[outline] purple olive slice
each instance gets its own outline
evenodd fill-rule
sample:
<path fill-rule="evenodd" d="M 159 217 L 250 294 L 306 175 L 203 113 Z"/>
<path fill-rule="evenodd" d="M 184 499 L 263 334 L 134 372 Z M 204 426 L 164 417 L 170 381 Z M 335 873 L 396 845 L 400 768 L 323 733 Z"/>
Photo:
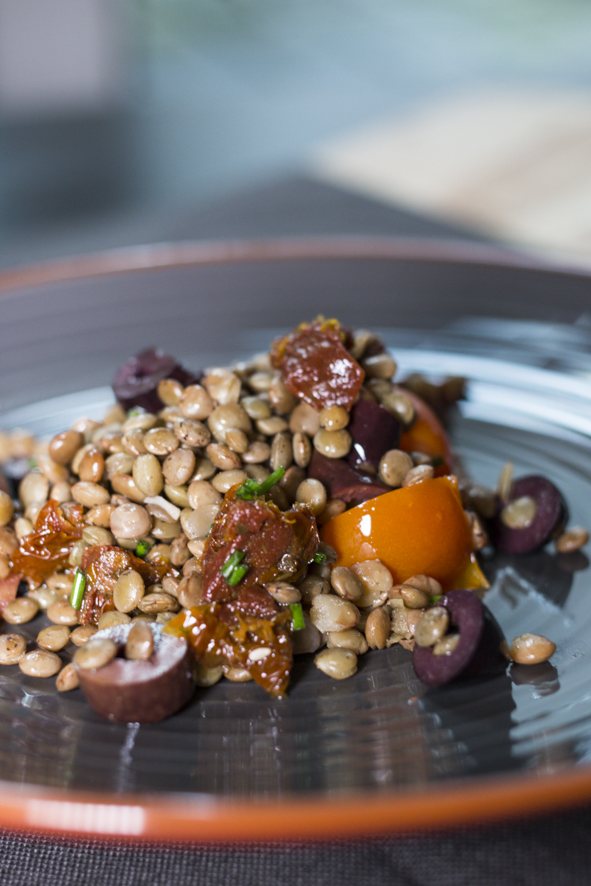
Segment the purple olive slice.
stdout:
<path fill-rule="evenodd" d="M 500 506 L 489 527 L 490 541 L 497 550 L 511 554 L 525 554 L 539 549 L 560 531 L 566 522 L 567 516 L 567 508 L 560 492 L 552 482 L 543 476 L 530 475 L 516 480 L 513 485 L 509 501 Z M 532 518 L 528 524 L 519 528 L 511 525 L 510 514 L 506 507 L 518 501 L 530 502 Z"/>
<path fill-rule="evenodd" d="M 182 367 L 173 357 L 153 348 L 148 348 L 127 360 L 118 370 L 112 384 L 113 390 L 118 401 L 125 410 L 138 406 L 152 412 L 156 412 L 161 409 L 163 405 L 157 393 L 158 383 L 167 378 L 175 379 L 184 384 L 192 383 L 198 380 L 198 376 Z"/>
<path fill-rule="evenodd" d="M 339 498 L 347 502 L 361 503 L 389 491 L 389 488 L 378 479 L 352 466 L 344 459 L 330 459 L 314 450 L 307 471 L 308 477 L 316 479 L 322 482 L 329 498 Z"/>
<path fill-rule="evenodd" d="M 385 452 L 398 447 L 401 433 L 401 424 L 397 418 L 383 406 L 369 400 L 361 399 L 353 406 L 347 428 L 352 438 L 352 446 L 346 460 L 355 467 L 369 468 L 377 472 L 381 458 Z"/>
<path fill-rule="evenodd" d="M 154 639 L 154 651 L 148 660 L 129 660 L 124 657 L 124 649 L 132 624 L 126 623 L 98 631 L 88 643 L 103 639 L 112 640 L 117 646 L 117 655 L 103 666 L 89 669 L 80 666 L 74 661 L 82 690 L 91 708 L 98 714 L 110 720 L 122 722 L 154 723 L 162 720 L 178 711 L 190 698 L 194 690 L 188 646 L 186 639 L 162 632 L 162 625 L 149 623 Z"/>
<path fill-rule="evenodd" d="M 438 686 L 446 684 L 458 678 L 491 676 L 503 669 L 506 663 L 500 651 L 500 647 L 503 637 L 500 627 L 488 609 L 471 590 L 457 589 L 447 593 L 437 601 L 437 605 L 445 608 L 449 614 L 450 624 L 450 633 L 457 633 L 459 637 L 456 647 L 449 654 L 435 655 L 431 647 L 415 645 L 413 652 L 413 665 L 418 678 L 429 686 Z"/>

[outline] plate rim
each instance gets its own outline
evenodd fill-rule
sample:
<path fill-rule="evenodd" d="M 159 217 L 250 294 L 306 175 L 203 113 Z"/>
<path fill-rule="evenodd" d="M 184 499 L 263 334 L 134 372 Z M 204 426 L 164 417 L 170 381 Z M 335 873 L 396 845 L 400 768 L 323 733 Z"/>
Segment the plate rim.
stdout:
<path fill-rule="evenodd" d="M 473 825 L 562 809 L 591 801 L 591 766 L 571 764 L 550 773 L 529 772 L 478 776 L 434 782 L 425 786 L 384 791 L 300 797 L 289 793 L 276 800 L 214 797 L 200 794 L 120 794 L 62 789 L 0 781 L 0 827 L 15 831 L 33 831 L 81 837 L 140 839 L 161 842 L 218 842 L 353 838 Z M 386 236 L 335 235 L 323 236 L 228 240 L 199 240 L 125 247 L 0 271 L 0 294 L 94 277 L 206 265 L 301 260 L 374 260 L 462 264 L 503 267 L 570 275 L 591 279 L 591 265 L 529 253 L 499 245 L 447 239 Z"/>
<path fill-rule="evenodd" d="M 160 242 L 99 251 L 11 268 L 0 269 L 0 294 L 13 291 L 96 277 L 184 267 L 239 263 L 278 262 L 293 260 L 374 260 L 481 265 L 563 274 L 590 279 L 591 275 L 591 262 L 571 256 L 548 255 L 505 245 L 438 237 L 412 237 L 381 235 L 338 235 L 190 240 L 171 242 Z"/>

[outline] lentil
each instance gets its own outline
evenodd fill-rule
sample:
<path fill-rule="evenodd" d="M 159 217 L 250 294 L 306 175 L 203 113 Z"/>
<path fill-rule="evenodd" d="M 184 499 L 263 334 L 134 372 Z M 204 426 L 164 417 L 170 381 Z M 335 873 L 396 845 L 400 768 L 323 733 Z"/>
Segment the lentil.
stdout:
<path fill-rule="evenodd" d="M 71 661 L 60 670 L 56 678 L 56 688 L 58 692 L 64 692 L 71 691 L 79 687 L 79 678 L 74 664 Z"/>
<path fill-rule="evenodd" d="M 412 460 L 406 452 L 397 449 L 393 449 L 386 452 L 380 460 L 378 473 L 381 480 L 389 486 L 395 488 L 400 487 L 408 473 L 414 469 Z"/>
<path fill-rule="evenodd" d="M 59 433 L 54 436 L 49 445 L 49 456 L 58 464 L 68 466 L 78 450 L 84 443 L 84 438 L 82 433 L 74 430 L 70 430 Z"/>
<path fill-rule="evenodd" d="M 325 487 L 319 480 L 313 479 L 306 479 L 297 486 L 296 497 L 296 501 L 303 504 L 307 504 L 312 510 L 315 515 L 320 514 L 325 508 L 327 499 L 327 495 Z"/>
<path fill-rule="evenodd" d="M 137 607 L 144 596 L 145 592 L 145 583 L 140 573 L 135 570 L 131 569 L 119 575 L 113 590 L 113 602 L 117 611 L 121 612 L 128 613 Z"/>
<path fill-rule="evenodd" d="M 41 678 L 48 678 L 53 676 L 58 673 L 62 666 L 61 660 L 56 653 L 42 649 L 29 651 L 19 660 L 18 665 L 22 672 L 29 676 Z"/>
<path fill-rule="evenodd" d="M 188 539 L 204 538 L 208 533 L 219 509 L 219 504 L 203 505 L 196 510 L 186 509 L 181 513 L 181 525 L 184 532 Z"/>
<path fill-rule="evenodd" d="M 222 666 L 207 668 L 197 662 L 194 662 L 193 667 L 193 678 L 197 686 L 204 688 L 210 687 L 216 683 L 222 678 L 223 674 Z"/>
<path fill-rule="evenodd" d="M 337 648 L 348 649 L 358 655 L 365 654 L 369 648 L 368 643 L 363 633 L 356 628 L 351 628 L 343 631 L 335 632 L 329 632 L 327 636 L 327 648 Z"/>
<path fill-rule="evenodd" d="M 172 486 L 181 486 L 185 484 L 190 480 L 195 469 L 196 459 L 193 450 L 181 447 L 168 454 L 160 469 L 166 483 Z"/>
<path fill-rule="evenodd" d="M 39 605 L 37 601 L 30 597 L 17 597 L 16 599 L 6 604 L 2 612 L 2 615 L 5 621 L 10 624 L 22 624 L 27 623 L 33 619 L 37 614 L 39 610 Z"/>
<path fill-rule="evenodd" d="M 146 593 L 137 605 L 141 612 L 149 614 L 168 612 L 176 612 L 181 608 L 178 600 L 171 595 L 162 591 Z"/>
<path fill-rule="evenodd" d="M 49 490 L 49 481 L 43 474 L 37 471 L 31 471 L 24 477 L 19 485 L 19 497 L 25 508 L 33 504 L 44 503 L 47 501 Z"/>
<path fill-rule="evenodd" d="M 103 456 L 99 449 L 95 446 L 90 446 L 85 452 L 79 464 L 77 473 L 81 481 L 99 483 L 103 476 L 105 465 L 105 461 Z"/>
<path fill-rule="evenodd" d="M 432 648 L 432 653 L 437 656 L 450 655 L 456 648 L 459 642 L 459 634 L 455 633 L 456 634 L 449 634 L 436 642 Z"/>
<path fill-rule="evenodd" d="M 314 597 L 310 611 L 310 619 L 320 632 L 333 632 L 355 627 L 359 621 L 359 611 L 354 604 L 339 597 L 328 594 L 322 594 Z"/>
<path fill-rule="evenodd" d="M 336 648 L 323 650 L 316 655 L 314 662 L 317 668 L 329 676 L 334 679 L 346 679 L 352 676 L 357 670 L 357 656 L 350 649 Z"/>
<path fill-rule="evenodd" d="M 440 606 L 435 606 L 425 611 L 416 626 L 414 631 L 416 644 L 422 647 L 434 646 L 437 641 L 441 640 L 447 631 L 449 623 L 449 615 L 446 609 Z"/>
<path fill-rule="evenodd" d="M 178 380 L 167 378 L 160 381 L 157 387 L 157 394 L 162 403 L 166 406 L 171 406 L 178 405 L 183 393 L 183 386 Z"/>
<path fill-rule="evenodd" d="M 427 479 L 431 479 L 434 475 L 434 469 L 432 465 L 428 465 L 418 465 L 410 469 L 402 481 L 402 487 L 407 487 L 422 482 Z"/>
<path fill-rule="evenodd" d="M 11 633 L 0 635 L 0 665 L 9 665 L 18 664 L 26 652 L 26 642 L 25 638 L 18 634 Z"/>
<path fill-rule="evenodd" d="M 200 574 L 194 572 L 189 575 L 182 578 L 177 589 L 177 597 L 178 601 L 183 608 L 189 609 L 200 604 L 203 598 L 204 586 L 203 579 Z"/>
<path fill-rule="evenodd" d="M 350 433 L 345 429 L 335 431 L 321 430 L 314 435 L 313 442 L 314 448 L 321 454 L 329 458 L 342 458 L 347 455 L 351 448 L 352 440 Z"/>
<path fill-rule="evenodd" d="M 199 448 L 207 445 L 211 441 L 211 436 L 207 427 L 200 421 L 193 419 L 184 419 L 174 425 L 174 432 L 181 443 L 193 448 Z"/>
<path fill-rule="evenodd" d="M 365 635 L 369 648 L 374 649 L 381 649 L 385 648 L 388 637 L 390 633 L 391 619 L 389 612 L 383 607 L 371 610 L 368 616 L 365 626 Z"/>
<path fill-rule="evenodd" d="M 342 406 L 334 405 L 322 409 L 318 416 L 319 428 L 330 431 L 338 431 L 346 428 L 349 422 L 349 413 Z"/>
<path fill-rule="evenodd" d="M 150 517 L 147 511 L 139 504 L 130 503 L 118 506 L 111 515 L 110 520 L 110 528 L 116 538 L 129 539 L 138 539 L 145 535 L 149 534 L 152 525 Z"/>
<path fill-rule="evenodd" d="M 37 636 L 37 644 L 42 648 L 57 652 L 64 648 L 68 643 L 70 635 L 70 630 L 68 626 L 59 624 L 54 624 L 41 630 Z"/>
<path fill-rule="evenodd" d="M 503 508 L 500 516 L 503 523 L 511 529 L 522 529 L 530 526 L 535 518 L 537 510 L 537 506 L 535 500 L 529 496 L 523 496 L 506 504 Z"/>
<path fill-rule="evenodd" d="M 89 670 L 101 668 L 113 660 L 117 653 L 117 645 L 112 639 L 105 637 L 93 638 L 77 649 L 74 655 L 73 662 L 77 668 L 84 670 Z"/>
<path fill-rule="evenodd" d="M 112 610 L 104 613 L 100 616 L 98 623 L 98 629 L 103 630 L 117 625 L 129 623 L 130 617 L 128 614 L 120 612 L 116 610 Z"/>
<path fill-rule="evenodd" d="M 576 526 L 562 533 L 555 541 L 555 547 L 558 552 L 563 553 L 571 553 L 580 550 L 589 540 L 589 532 L 583 528 Z"/>
<path fill-rule="evenodd" d="M 59 625 L 73 626 L 78 624 L 78 611 L 66 600 L 59 600 L 47 608 L 47 616 L 52 623 Z"/>
<path fill-rule="evenodd" d="M 355 602 L 359 601 L 365 594 L 365 588 L 358 576 L 347 567 L 335 566 L 331 573 L 330 581 L 333 589 L 340 596 L 350 601 Z"/>
<path fill-rule="evenodd" d="M 364 595 L 356 602 L 360 608 L 376 608 L 383 605 L 388 598 L 389 593 L 393 586 L 393 578 L 388 568 L 380 560 L 367 560 L 351 565 L 351 570 L 359 579 L 364 588 Z"/>
<path fill-rule="evenodd" d="M 70 634 L 70 641 L 76 646 L 82 646 L 96 633 L 98 629 L 96 626 L 88 624 L 79 626 L 73 629 Z"/>
<path fill-rule="evenodd" d="M 502 648 L 506 655 L 515 662 L 519 664 L 538 664 L 546 661 L 552 656 L 556 649 L 556 645 L 544 636 L 530 633 L 526 633 L 512 639 L 511 645 L 503 643 Z"/>
<path fill-rule="evenodd" d="M 154 636 L 148 624 L 143 621 L 138 621 L 133 623 L 128 635 L 125 646 L 125 657 L 129 660 L 140 660 L 145 661 L 149 660 L 154 650 Z"/>
<path fill-rule="evenodd" d="M 362 361 L 362 365 L 368 378 L 391 379 L 395 374 L 397 369 L 397 365 L 394 359 L 386 352 L 382 352 L 368 357 Z"/>

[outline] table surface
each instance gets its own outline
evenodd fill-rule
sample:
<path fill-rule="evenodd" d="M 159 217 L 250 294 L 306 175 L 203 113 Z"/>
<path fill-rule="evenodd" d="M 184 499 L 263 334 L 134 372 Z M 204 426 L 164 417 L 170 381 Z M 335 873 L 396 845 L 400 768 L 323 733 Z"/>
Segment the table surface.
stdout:
<path fill-rule="evenodd" d="M 445 832 L 323 844 L 266 844 L 225 847 L 201 845 L 140 846 L 122 842 L 78 841 L 0 831 L 0 882 L 5 886 L 54 886 L 75 883 L 162 886 L 206 882 L 211 886 L 233 882 L 242 886 L 276 884 L 316 886 L 350 886 L 407 884 L 437 886 L 485 886 L 510 880 L 514 884 L 551 884 L 555 886 L 587 883 L 591 860 L 591 805 L 580 809 L 542 817 Z M 268 184 L 194 213 L 188 210 L 173 217 L 151 219 L 149 225 L 128 232 L 125 244 L 130 245 L 149 229 L 153 241 L 317 234 L 391 234 L 405 236 L 480 239 L 470 232 L 309 179 L 296 177 Z"/>

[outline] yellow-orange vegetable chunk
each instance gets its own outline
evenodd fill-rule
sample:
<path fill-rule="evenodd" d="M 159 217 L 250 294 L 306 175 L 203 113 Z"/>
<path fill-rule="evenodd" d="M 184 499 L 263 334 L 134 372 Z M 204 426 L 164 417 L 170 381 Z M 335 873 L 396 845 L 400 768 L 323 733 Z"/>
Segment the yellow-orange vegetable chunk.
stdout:
<path fill-rule="evenodd" d="M 486 587 L 487 583 L 474 558 L 471 530 L 462 506 L 456 478 L 444 476 L 386 493 L 357 506 L 330 520 L 321 532 L 322 540 L 334 548 L 338 556 L 338 565 L 349 566 L 357 562 L 370 559 L 379 559 L 390 569 L 397 584 L 416 574 L 425 574 L 436 578 L 446 590 L 461 587 Z"/>

